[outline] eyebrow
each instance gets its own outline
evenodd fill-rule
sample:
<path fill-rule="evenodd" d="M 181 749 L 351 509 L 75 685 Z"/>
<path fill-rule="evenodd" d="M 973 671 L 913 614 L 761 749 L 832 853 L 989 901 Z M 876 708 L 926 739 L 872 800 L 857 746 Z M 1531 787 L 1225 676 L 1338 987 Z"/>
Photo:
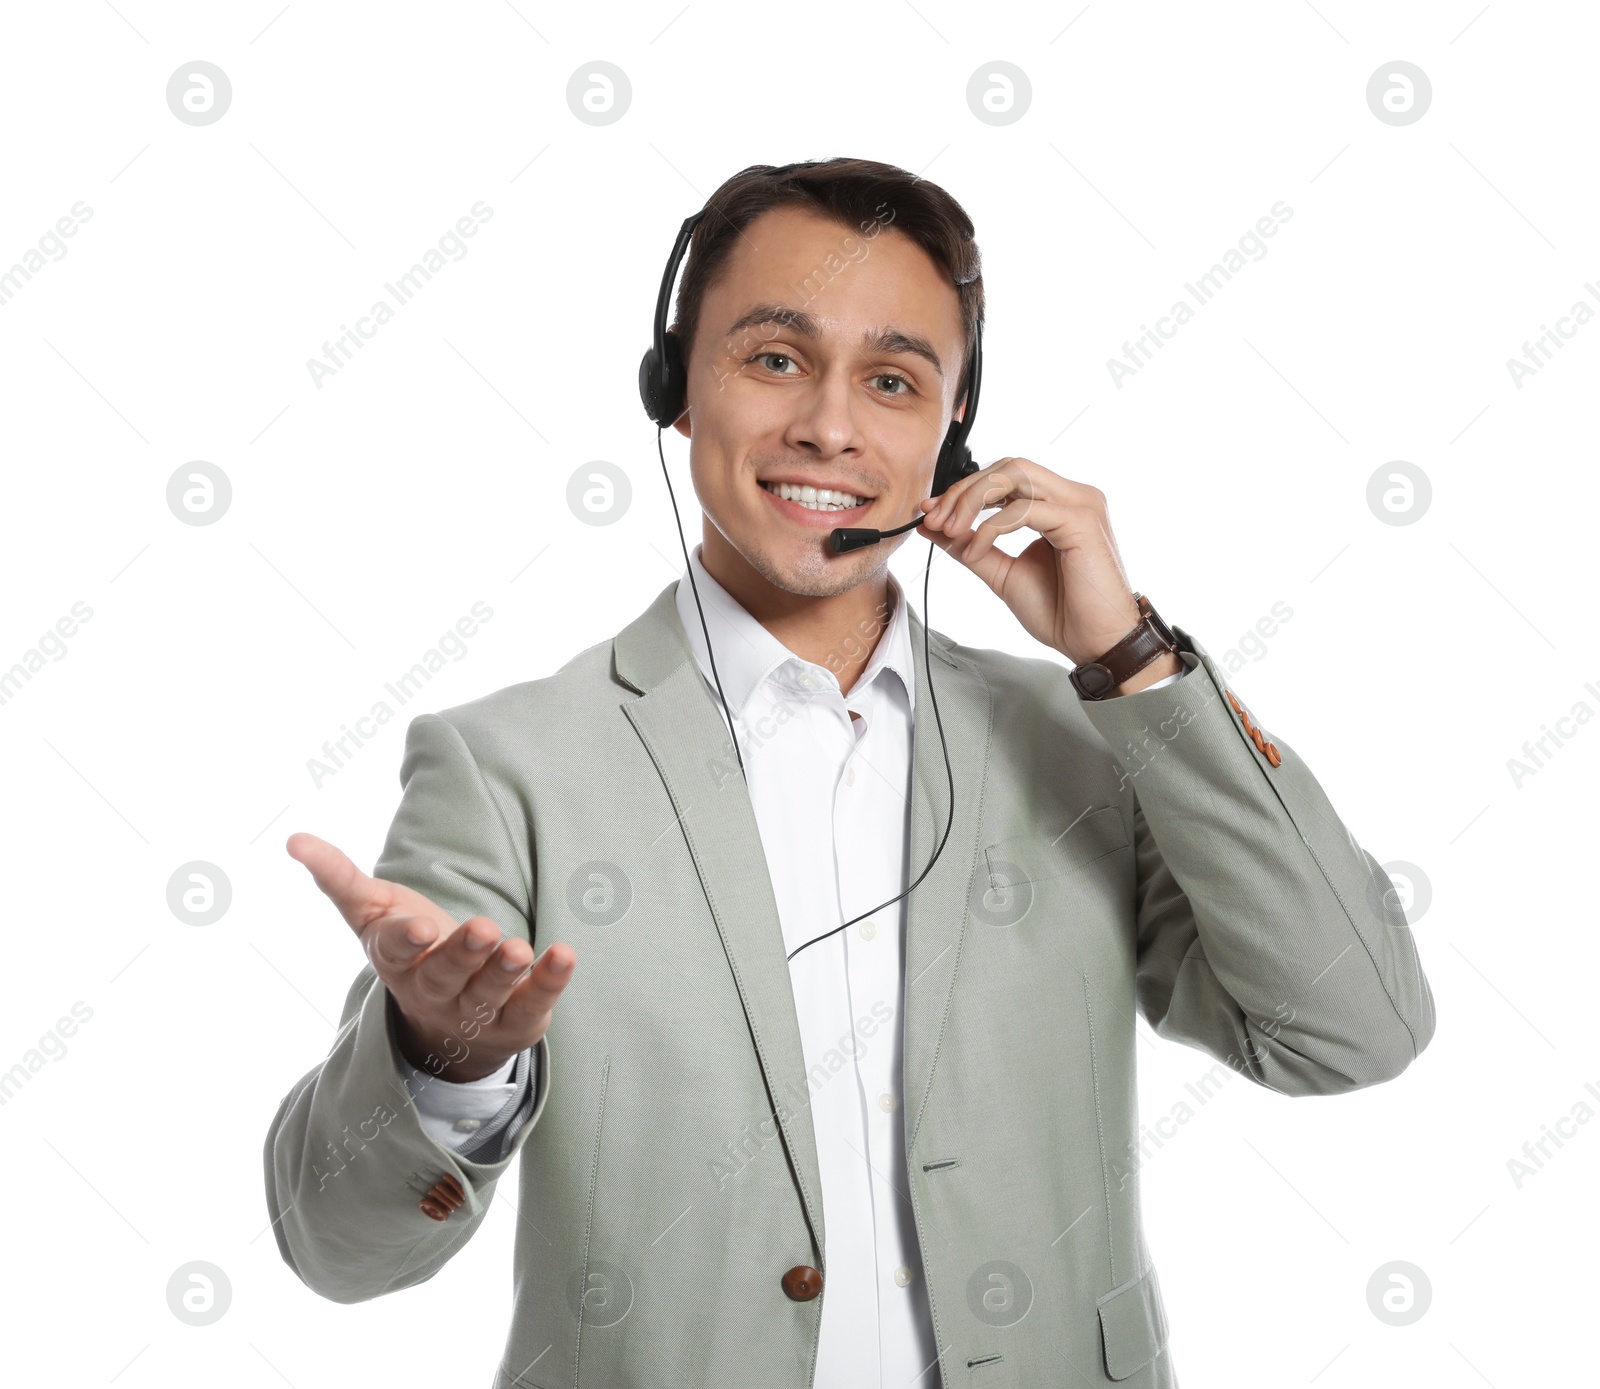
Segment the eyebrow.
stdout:
<path fill-rule="evenodd" d="M 816 340 L 822 335 L 819 320 L 807 312 L 772 303 L 757 304 L 738 318 L 727 330 L 726 336 L 731 338 L 749 328 L 774 322 L 807 339 Z M 910 354 L 925 358 L 942 378 L 944 374 L 941 361 L 930 343 L 922 336 L 891 327 L 881 327 L 863 332 L 862 349 L 868 355 Z"/>

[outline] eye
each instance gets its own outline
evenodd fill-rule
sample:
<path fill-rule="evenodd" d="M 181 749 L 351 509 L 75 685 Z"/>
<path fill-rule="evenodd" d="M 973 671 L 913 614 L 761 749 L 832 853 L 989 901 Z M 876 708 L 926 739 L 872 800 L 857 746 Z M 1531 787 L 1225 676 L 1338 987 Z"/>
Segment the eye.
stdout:
<path fill-rule="evenodd" d="M 746 361 L 751 362 L 759 362 L 763 363 L 774 362 L 792 363 L 793 359 L 788 357 L 784 354 L 773 352 L 757 353 Z M 767 370 L 773 370 L 775 374 L 785 375 L 792 373 L 782 370 L 776 370 L 768 366 Z"/>
<path fill-rule="evenodd" d="M 905 378 L 895 373 L 880 373 L 871 378 L 880 384 L 886 382 L 895 383 L 903 389 L 884 390 L 885 394 L 893 396 L 904 394 L 911 390 L 911 383 Z"/>

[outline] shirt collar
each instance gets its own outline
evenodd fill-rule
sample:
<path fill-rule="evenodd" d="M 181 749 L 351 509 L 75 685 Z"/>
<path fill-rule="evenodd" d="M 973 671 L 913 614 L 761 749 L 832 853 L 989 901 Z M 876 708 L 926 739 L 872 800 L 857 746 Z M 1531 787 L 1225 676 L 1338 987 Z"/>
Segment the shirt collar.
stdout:
<path fill-rule="evenodd" d="M 839 688 L 837 677 L 828 667 L 803 659 L 781 643 L 708 573 L 701 560 L 702 545 L 697 544 L 689 556 L 695 587 L 680 579 L 675 590 L 676 608 L 695 661 L 707 681 L 716 688 L 695 599 L 696 588 L 715 650 L 716 672 L 731 710 L 741 716 L 760 686 L 771 677 L 803 689 L 804 677 L 816 682 L 813 691 Z M 902 588 L 892 573 L 886 577 L 894 606 L 887 631 L 881 636 L 854 690 L 865 690 L 886 669 L 900 677 L 910 707 L 914 708 L 915 676 L 906 599 Z"/>

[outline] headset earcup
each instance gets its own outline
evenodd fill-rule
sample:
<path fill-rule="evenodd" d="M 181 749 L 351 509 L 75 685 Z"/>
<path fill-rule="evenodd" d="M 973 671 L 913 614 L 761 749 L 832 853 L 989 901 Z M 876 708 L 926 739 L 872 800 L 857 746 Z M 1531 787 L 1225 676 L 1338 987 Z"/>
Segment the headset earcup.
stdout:
<path fill-rule="evenodd" d="M 662 422 L 662 411 L 660 403 L 660 368 L 657 350 L 653 346 L 644 353 L 640 364 L 638 380 L 641 399 L 648 417 L 658 424 Z"/>
<path fill-rule="evenodd" d="M 664 336 L 664 363 L 661 370 L 661 401 L 662 411 L 661 422 L 664 428 L 672 425 L 682 413 L 685 405 L 687 382 L 687 374 L 681 350 L 681 340 L 675 332 L 668 330 Z"/>
<path fill-rule="evenodd" d="M 959 428 L 959 422 L 952 425 L 940 452 L 935 471 L 930 496 L 938 497 L 956 481 L 978 470 L 978 466 L 972 456 L 970 449 L 965 444 L 957 445 L 955 437 Z"/>
<path fill-rule="evenodd" d="M 649 418 L 663 428 L 671 426 L 682 413 L 686 386 L 686 371 L 683 364 L 680 343 L 677 334 L 669 330 L 664 336 L 664 355 L 653 346 L 644 353 L 639 370 L 639 387 L 642 403 Z"/>

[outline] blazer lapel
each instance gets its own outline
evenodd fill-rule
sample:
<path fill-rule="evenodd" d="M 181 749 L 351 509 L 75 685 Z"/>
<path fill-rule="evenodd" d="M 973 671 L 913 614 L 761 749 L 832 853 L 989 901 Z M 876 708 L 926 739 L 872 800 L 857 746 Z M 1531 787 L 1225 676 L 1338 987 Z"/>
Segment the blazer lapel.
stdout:
<path fill-rule="evenodd" d="M 742 998 L 753 1040 L 817 1247 L 826 1250 L 819 1170 L 801 1037 L 778 911 L 757 823 L 719 705 L 702 683 L 677 615 L 673 584 L 668 584 L 648 609 L 619 633 L 613 645 L 617 677 L 641 695 L 621 706 L 650 754 L 672 801 Z M 944 1018 L 949 1010 L 977 857 L 981 804 L 992 735 L 992 696 L 978 670 L 949 652 L 947 640 L 933 633 L 929 638 L 956 796 L 953 826 L 937 863 L 907 898 L 904 1019 L 904 1086 L 908 1151 L 926 1104 Z M 949 786 L 923 651 L 923 623 L 909 610 L 916 677 L 909 880 L 919 876 L 943 834 L 950 809 Z"/>
<path fill-rule="evenodd" d="M 916 682 L 908 884 L 921 874 L 946 831 L 952 777 L 956 793 L 953 823 L 936 864 L 906 898 L 903 1088 L 908 1158 L 923 1116 L 952 995 L 979 851 L 979 830 L 993 730 L 993 702 L 990 687 L 977 668 L 949 651 L 951 644 L 936 632 L 928 634 L 937 691 L 931 691 L 923 649 L 923 622 L 910 612 Z M 938 731 L 942 722 L 950 763 L 948 773 Z"/>
<path fill-rule="evenodd" d="M 652 757 L 674 806 L 739 990 L 758 1057 L 818 1250 L 825 1250 L 820 1174 L 801 1037 L 779 915 L 754 812 L 719 704 L 707 691 L 685 639 L 675 606 L 674 584 L 669 584 L 646 612 L 618 634 L 613 648 L 617 675 L 641 694 L 621 706 Z"/>

